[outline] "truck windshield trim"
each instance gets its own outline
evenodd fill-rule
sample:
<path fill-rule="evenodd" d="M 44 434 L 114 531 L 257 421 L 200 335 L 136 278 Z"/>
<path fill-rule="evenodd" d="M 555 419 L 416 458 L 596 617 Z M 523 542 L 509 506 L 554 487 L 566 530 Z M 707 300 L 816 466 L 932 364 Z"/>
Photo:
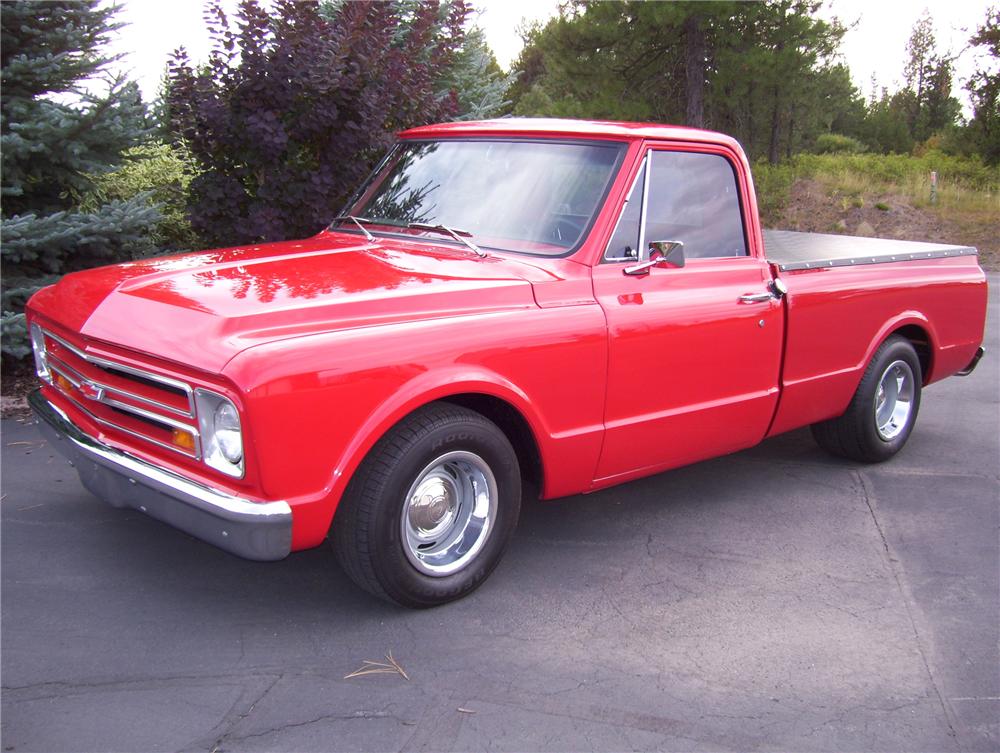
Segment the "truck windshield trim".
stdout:
<path fill-rule="evenodd" d="M 409 225 L 442 225 L 466 228 L 482 249 L 558 259 L 576 253 L 589 236 L 622 164 L 628 143 L 619 140 L 519 138 L 495 138 L 404 139 L 392 149 L 343 210 L 342 215 L 365 216 L 367 229 L 374 234 L 423 239 L 424 232 Z M 358 232 L 341 225 L 339 232 Z"/>

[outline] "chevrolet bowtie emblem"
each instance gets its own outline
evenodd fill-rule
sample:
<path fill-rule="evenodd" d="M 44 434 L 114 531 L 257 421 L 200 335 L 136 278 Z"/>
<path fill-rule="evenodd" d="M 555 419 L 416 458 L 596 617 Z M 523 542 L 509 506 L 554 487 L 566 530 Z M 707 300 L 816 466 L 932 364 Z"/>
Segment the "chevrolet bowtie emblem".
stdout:
<path fill-rule="evenodd" d="M 90 381 L 82 381 L 79 387 L 79 391 L 87 398 L 94 401 L 99 401 L 102 399 L 104 392 L 103 388 Z"/>

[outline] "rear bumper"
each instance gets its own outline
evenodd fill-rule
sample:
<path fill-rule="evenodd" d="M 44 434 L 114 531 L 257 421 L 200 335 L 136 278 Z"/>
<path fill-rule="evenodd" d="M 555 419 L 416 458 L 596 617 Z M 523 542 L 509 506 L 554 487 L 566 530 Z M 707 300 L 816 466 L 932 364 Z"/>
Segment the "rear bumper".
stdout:
<path fill-rule="evenodd" d="M 233 554 L 252 560 L 278 560 L 287 556 L 291 548 L 292 515 L 289 505 L 283 501 L 260 503 L 240 498 L 183 477 L 104 444 L 80 430 L 63 411 L 48 401 L 38 390 L 29 395 L 29 404 L 40 421 L 40 428 L 47 441 L 76 467 L 82 483 L 91 493 L 116 507 L 136 509 Z"/>
<path fill-rule="evenodd" d="M 955 374 L 958 376 L 967 376 L 971 374 L 978 364 L 985 352 L 985 348 L 981 345 L 976 352 L 976 353 L 968 365 Z"/>

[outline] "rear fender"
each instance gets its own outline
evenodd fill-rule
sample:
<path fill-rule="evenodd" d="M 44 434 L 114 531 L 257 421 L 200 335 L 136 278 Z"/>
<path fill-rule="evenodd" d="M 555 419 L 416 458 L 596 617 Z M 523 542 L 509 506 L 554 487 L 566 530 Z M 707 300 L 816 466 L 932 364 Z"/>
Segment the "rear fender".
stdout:
<path fill-rule="evenodd" d="M 909 326 L 915 326 L 921 329 L 927 336 L 930 353 L 930 361 L 931 367 L 928 372 L 922 375 L 924 385 L 933 380 L 936 360 L 935 356 L 939 346 L 939 338 L 931 322 L 920 312 L 911 310 L 903 312 L 886 322 L 878 332 L 869 344 L 861 363 L 857 365 L 859 383 L 865 369 L 882 343 L 897 330 Z"/>

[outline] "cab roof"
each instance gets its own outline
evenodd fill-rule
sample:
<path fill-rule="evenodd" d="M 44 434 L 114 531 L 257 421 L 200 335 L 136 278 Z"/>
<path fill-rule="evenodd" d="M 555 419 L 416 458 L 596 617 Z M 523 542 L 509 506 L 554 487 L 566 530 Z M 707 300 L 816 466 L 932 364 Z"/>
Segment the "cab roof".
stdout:
<path fill-rule="evenodd" d="M 644 123 L 543 118 L 505 118 L 491 120 L 444 123 L 412 128 L 398 133 L 401 139 L 433 139 L 453 137 L 520 136 L 537 136 L 570 139 L 599 139 L 625 141 L 653 139 L 719 144 L 741 151 L 736 139 L 717 132 L 678 126 Z"/>

